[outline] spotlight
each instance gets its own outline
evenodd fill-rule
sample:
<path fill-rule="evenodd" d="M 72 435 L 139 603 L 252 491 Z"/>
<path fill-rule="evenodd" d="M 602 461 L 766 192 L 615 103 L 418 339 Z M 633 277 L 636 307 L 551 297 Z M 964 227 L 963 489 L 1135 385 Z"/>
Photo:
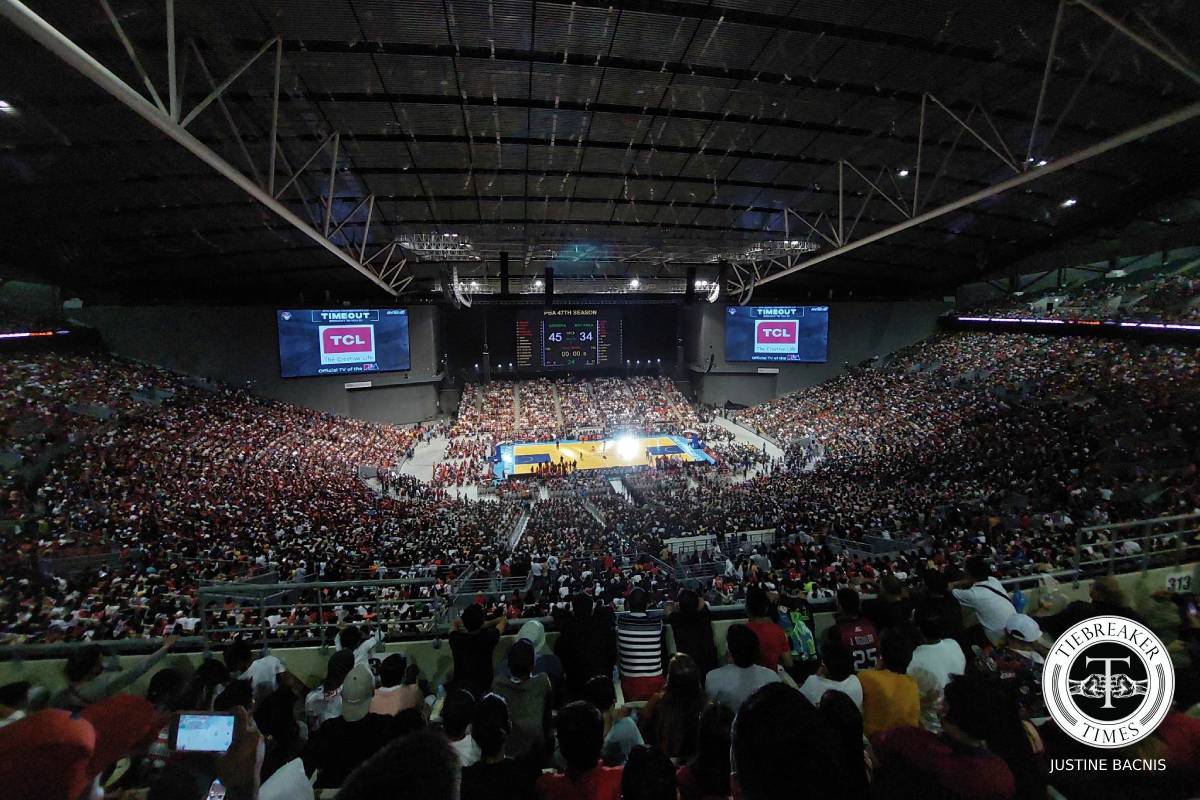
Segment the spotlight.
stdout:
<path fill-rule="evenodd" d="M 902 167 L 897 173 L 898 177 L 902 178 L 906 178 L 910 174 L 908 169 Z"/>
<path fill-rule="evenodd" d="M 641 286 L 639 278 L 634 278 L 629 281 L 629 288 L 636 290 Z"/>
<path fill-rule="evenodd" d="M 615 444 L 617 452 L 619 458 L 626 461 L 631 461 L 637 457 L 639 451 L 638 442 L 633 437 L 625 436 L 616 440 Z"/>
<path fill-rule="evenodd" d="M 536 279 L 533 284 L 535 288 L 540 289 L 544 287 L 544 283 L 542 279 Z"/>
<path fill-rule="evenodd" d="M 1043 167 L 1047 165 L 1048 161 L 1044 159 L 1043 159 L 1036 161 L 1036 166 L 1039 167 Z"/>
<path fill-rule="evenodd" d="M 1059 205 L 1063 208 L 1069 208 L 1075 206 L 1078 202 L 1076 198 L 1069 198 L 1065 200 Z"/>
<path fill-rule="evenodd" d="M 470 287 L 473 291 L 474 290 L 478 289 L 479 285 L 477 281 L 471 281 L 470 283 Z"/>

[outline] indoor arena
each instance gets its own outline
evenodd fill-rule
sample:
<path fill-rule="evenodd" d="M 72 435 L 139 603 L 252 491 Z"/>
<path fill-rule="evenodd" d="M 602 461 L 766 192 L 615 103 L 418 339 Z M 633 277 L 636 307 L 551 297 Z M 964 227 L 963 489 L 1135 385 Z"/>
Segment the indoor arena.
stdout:
<path fill-rule="evenodd" d="M 1187 0 L 842 0 L 0 0 L 0 799 L 22 800 L 1194 800 L 1200 793 L 1200 19 Z"/>

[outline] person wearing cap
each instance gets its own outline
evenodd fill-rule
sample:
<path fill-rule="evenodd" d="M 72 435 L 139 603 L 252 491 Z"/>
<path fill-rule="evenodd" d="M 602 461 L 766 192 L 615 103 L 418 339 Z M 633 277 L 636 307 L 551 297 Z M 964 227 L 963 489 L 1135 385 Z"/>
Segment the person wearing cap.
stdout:
<path fill-rule="evenodd" d="M 989 673 L 1000 679 L 1003 684 L 1015 687 L 1012 692 L 1029 718 L 1044 713 L 1044 703 L 1040 686 L 1047 648 L 1041 641 L 1042 632 L 1036 619 L 1024 614 L 1014 614 L 1005 622 L 1003 638 L 995 647 L 977 648 L 975 662 L 981 672 Z"/>
<path fill-rule="evenodd" d="M 340 715 L 325 722 L 309 739 L 302 756 L 306 771 L 310 776 L 317 771 L 316 788 L 332 788 L 340 786 L 354 769 L 399 736 L 423 726 L 423 721 L 416 710 L 407 711 L 404 718 L 370 713 L 370 705 L 375 693 L 374 676 L 365 664 L 352 667 L 340 687 L 341 708 Z"/>
<path fill-rule="evenodd" d="M 354 656 L 351 650 L 339 650 L 329 657 L 325 678 L 321 685 L 308 693 L 305 702 L 305 719 L 310 732 L 316 731 L 325 721 L 338 717 L 341 713 L 341 688 L 344 680 L 354 665 Z"/>
<path fill-rule="evenodd" d="M 550 679 L 552 684 L 556 687 L 561 683 L 563 676 L 563 667 L 560 658 L 547 648 L 545 626 L 540 620 L 534 619 L 522 620 L 521 626 L 517 634 L 517 641 L 526 641 L 533 647 L 535 655 L 533 674 L 546 674 Z M 496 677 L 510 678 L 511 674 L 507 660 L 496 667 Z"/>

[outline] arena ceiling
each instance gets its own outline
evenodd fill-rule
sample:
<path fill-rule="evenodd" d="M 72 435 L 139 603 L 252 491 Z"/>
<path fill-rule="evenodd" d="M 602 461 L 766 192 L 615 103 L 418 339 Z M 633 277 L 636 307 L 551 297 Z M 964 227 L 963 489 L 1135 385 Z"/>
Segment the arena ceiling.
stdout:
<path fill-rule="evenodd" d="M 575 0 L 569 3 L 498 0 L 32 0 L 0 4 L 0 222 L 9 274 L 37 274 L 84 296 L 239 301 L 387 299 L 384 286 L 406 299 L 431 297 L 444 273 L 481 292 L 495 287 L 501 251 L 509 254 L 514 291 L 535 291 L 545 266 L 554 266 L 560 291 L 681 291 L 689 268 L 708 282 L 728 260 L 726 292 L 758 281 L 759 295 L 931 296 L 1068 237 L 1101 236 L 1133 221 L 1168 227 L 1186 224 L 1159 213 L 1163 198 L 1195 195 L 1200 78 L 1195 62 L 1200 23 L 1187 2 L 899 0 Z M 30 35 L 30 11 L 152 104 L 154 124 L 106 91 Z M 240 186 L 180 144 L 167 128 L 178 129 L 242 174 Z M 1072 157 L 1129 132 L 1128 141 L 1075 164 Z M 921 215 L 974 194 L 979 198 L 922 222 Z M 168 15 L 174 24 L 175 95 L 172 101 Z M 251 188 L 272 199 L 292 220 L 252 196 Z M 204 102 L 229 76 L 236 76 L 214 101 Z M 271 177 L 273 120 L 278 144 Z"/>

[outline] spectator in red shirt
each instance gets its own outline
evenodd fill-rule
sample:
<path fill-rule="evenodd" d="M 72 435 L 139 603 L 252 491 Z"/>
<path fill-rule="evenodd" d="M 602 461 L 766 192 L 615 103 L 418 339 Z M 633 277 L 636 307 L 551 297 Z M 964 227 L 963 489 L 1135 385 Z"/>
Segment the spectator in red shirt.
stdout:
<path fill-rule="evenodd" d="M 829 629 L 828 635 L 838 637 L 850 652 L 854 660 L 854 671 L 872 668 L 878 659 L 879 645 L 879 636 L 873 624 L 868 620 L 861 617 L 861 597 L 855 589 L 843 588 L 838 591 L 834 626 Z"/>
<path fill-rule="evenodd" d="M 586 701 L 577 701 L 567 705 L 559 712 L 556 725 L 559 750 L 567 766 L 564 773 L 543 774 L 536 784 L 539 800 L 620 800 L 623 767 L 606 767 L 599 761 L 604 739 L 603 721 L 599 710 Z"/>
<path fill-rule="evenodd" d="M 784 631 L 772 618 L 770 611 L 771 603 L 765 591 L 757 587 L 753 587 L 747 592 L 746 605 L 749 619 L 747 625 L 758 638 L 760 646 L 760 665 L 774 671 L 782 664 L 786 669 L 793 666 L 790 644 Z"/>

